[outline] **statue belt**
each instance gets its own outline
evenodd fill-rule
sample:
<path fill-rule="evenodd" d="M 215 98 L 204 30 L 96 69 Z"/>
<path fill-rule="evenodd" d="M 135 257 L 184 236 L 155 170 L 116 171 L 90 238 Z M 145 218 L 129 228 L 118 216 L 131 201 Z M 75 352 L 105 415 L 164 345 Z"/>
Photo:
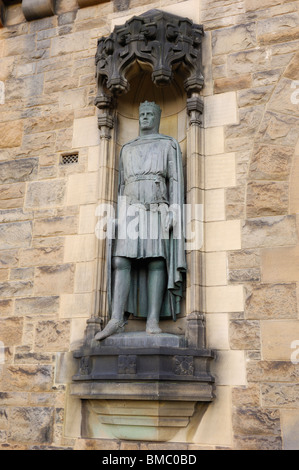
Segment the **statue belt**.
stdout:
<path fill-rule="evenodd" d="M 137 176 L 132 176 L 126 179 L 125 184 L 130 184 L 139 181 L 143 181 L 148 180 L 153 181 L 156 183 L 164 183 L 165 185 L 165 179 L 163 176 L 157 175 L 135 175 Z"/>

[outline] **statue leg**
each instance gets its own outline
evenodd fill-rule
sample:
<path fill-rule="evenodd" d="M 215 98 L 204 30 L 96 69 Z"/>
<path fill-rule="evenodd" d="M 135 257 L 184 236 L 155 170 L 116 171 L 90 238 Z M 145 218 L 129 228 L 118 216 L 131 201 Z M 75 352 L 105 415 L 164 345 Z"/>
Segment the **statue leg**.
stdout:
<path fill-rule="evenodd" d="M 124 313 L 130 289 L 130 282 L 131 262 L 128 258 L 120 257 L 114 257 L 112 261 L 112 266 L 114 270 L 114 277 L 112 301 L 112 313 L 111 318 L 104 330 L 98 333 L 95 338 L 97 340 L 101 340 L 113 334 L 122 332 L 125 324 L 124 319 Z"/>
<path fill-rule="evenodd" d="M 166 269 L 165 263 L 164 259 L 155 259 L 157 260 L 150 261 L 148 267 L 148 311 L 146 329 L 147 333 L 154 334 L 158 334 L 162 331 L 159 327 L 159 319 L 164 297 L 167 280 Z"/>

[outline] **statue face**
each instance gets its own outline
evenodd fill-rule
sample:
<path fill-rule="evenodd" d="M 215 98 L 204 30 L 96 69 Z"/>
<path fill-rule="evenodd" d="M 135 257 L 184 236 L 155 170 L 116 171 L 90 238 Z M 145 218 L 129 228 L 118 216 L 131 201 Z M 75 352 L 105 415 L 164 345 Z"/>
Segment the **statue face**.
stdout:
<path fill-rule="evenodd" d="M 139 117 L 139 121 L 141 130 L 148 130 L 146 131 L 152 130 L 156 130 L 157 132 L 158 126 L 158 120 L 156 115 L 153 110 L 149 107 L 144 107 L 140 112 Z"/>

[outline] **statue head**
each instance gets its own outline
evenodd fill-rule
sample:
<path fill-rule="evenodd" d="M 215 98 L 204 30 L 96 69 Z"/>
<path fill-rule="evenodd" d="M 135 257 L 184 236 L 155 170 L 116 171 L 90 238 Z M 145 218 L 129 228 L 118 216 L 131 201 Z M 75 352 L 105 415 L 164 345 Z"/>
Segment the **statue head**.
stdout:
<path fill-rule="evenodd" d="M 139 116 L 140 132 L 142 134 L 150 133 L 150 134 L 159 132 L 160 123 L 161 115 L 161 108 L 156 103 L 152 102 L 145 101 L 145 102 L 140 104 L 139 112 Z"/>

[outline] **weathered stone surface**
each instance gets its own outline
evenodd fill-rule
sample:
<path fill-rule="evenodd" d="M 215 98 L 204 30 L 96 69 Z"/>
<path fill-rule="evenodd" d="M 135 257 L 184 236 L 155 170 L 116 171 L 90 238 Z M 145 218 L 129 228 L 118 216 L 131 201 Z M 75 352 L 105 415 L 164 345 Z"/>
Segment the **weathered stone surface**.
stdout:
<path fill-rule="evenodd" d="M 10 366 L 4 367 L 1 386 L 2 392 L 15 392 L 19 391 L 24 392 L 30 392 L 51 391 L 52 383 L 52 367 L 49 365 L 45 366 L 35 365 L 8 365 Z"/>
<path fill-rule="evenodd" d="M 8 346 L 13 346 L 21 343 L 22 339 L 23 327 L 23 319 L 17 318 L 4 318 L 0 320 L 0 341 L 2 341 L 6 348 Z"/>
<path fill-rule="evenodd" d="M 270 111 L 267 111 L 261 124 L 259 131 L 259 137 L 263 143 L 273 143 L 284 146 L 295 147 L 299 137 L 299 119 L 294 116 L 286 114 L 281 114 Z"/>
<path fill-rule="evenodd" d="M 65 180 L 53 180 L 55 181 L 34 182 L 30 183 L 28 189 L 26 200 L 26 206 L 30 208 L 37 207 L 51 207 L 63 204 L 65 193 Z"/>
<path fill-rule="evenodd" d="M 225 28 L 221 30 L 218 30 L 212 33 L 212 46 L 214 55 L 222 54 L 226 54 L 242 50 L 253 48 L 257 44 L 256 37 L 256 27 L 255 23 L 244 24 L 235 26 L 230 28 Z"/>
<path fill-rule="evenodd" d="M 296 116 L 299 117 L 299 113 L 297 99 L 292 99 L 292 96 L 297 87 L 294 88 L 294 80 L 286 78 L 282 78 L 279 83 L 274 92 L 268 105 L 268 109 L 275 112 L 281 112 L 282 109 L 285 114 L 292 116 Z M 299 96 L 296 94 L 297 98 Z"/>
<path fill-rule="evenodd" d="M 10 271 L 10 280 L 22 280 L 33 279 L 34 275 L 34 268 L 15 268 Z"/>
<path fill-rule="evenodd" d="M 267 436 L 263 435 L 249 436 L 251 435 L 245 436 L 240 436 L 238 435 L 234 437 L 234 441 L 236 450 L 245 450 L 262 451 L 266 451 L 282 450 L 282 440 L 281 436 Z"/>
<path fill-rule="evenodd" d="M 249 361 L 247 365 L 248 379 L 251 382 L 285 382 L 298 383 L 299 379 L 299 369 L 297 364 L 293 364 L 289 361 Z"/>
<path fill-rule="evenodd" d="M 53 217 L 45 219 L 36 220 L 34 223 L 33 233 L 34 237 L 53 236 L 71 234 L 77 233 L 78 227 L 78 218 L 75 216 L 67 216 L 65 217 Z"/>
<path fill-rule="evenodd" d="M 0 200 L 5 200 L 8 205 L 8 200 L 11 199 L 23 198 L 25 193 L 25 183 L 17 183 L 13 184 L 10 184 L 0 185 Z"/>
<path fill-rule="evenodd" d="M 289 195 L 289 187 L 288 183 L 280 182 L 270 182 L 268 183 L 254 182 L 247 185 L 247 217 L 250 218 L 266 216 L 284 215 L 288 213 Z"/>
<path fill-rule="evenodd" d="M 0 250 L 6 250 L 19 247 L 25 248 L 30 246 L 32 235 L 32 222 L 19 222 L 21 223 L 1 224 L 0 227 Z"/>
<path fill-rule="evenodd" d="M 0 316 L 3 317 L 7 317 L 11 315 L 12 314 L 12 310 L 13 304 L 12 300 L 8 299 L 4 300 L 0 300 Z"/>
<path fill-rule="evenodd" d="M 232 252 L 228 253 L 228 267 L 233 270 L 237 269 L 252 268 L 258 268 L 260 264 L 260 254 L 258 250 L 239 250 L 241 251 Z"/>
<path fill-rule="evenodd" d="M 230 331 L 229 329 L 230 336 L 230 345 L 232 349 L 236 349 L 241 350 L 245 349 L 254 350 L 260 350 L 260 329 L 258 321 L 236 320 L 230 321 Z"/>
<path fill-rule="evenodd" d="M 36 328 L 35 346 L 37 350 L 58 351 L 68 351 L 70 332 L 70 323 L 68 320 L 60 321 L 52 321 L 43 321 L 39 322 Z"/>
<path fill-rule="evenodd" d="M 44 296 L 42 297 L 20 298 L 15 300 L 15 315 L 28 315 L 49 314 L 54 314 L 58 312 L 59 308 L 59 297 L 55 296 L 47 297 Z"/>
<path fill-rule="evenodd" d="M 299 384 L 291 383 L 293 384 L 268 384 L 262 385 L 261 390 L 262 402 L 264 406 L 276 408 L 280 407 L 287 408 L 299 408 Z"/>
<path fill-rule="evenodd" d="M 281 419 L 282 423 L 283 441 L 283 450 L 299 450 L 299 410 L 282 410 L 281 414 L 283 419 Z"/>
<path fill-rule="evenodd" d="M 280 181 L 285 180 L 289 177 L 291 165 L 291 160 L 294 152 L 293 148 L 288 148 L 280 146 L 262 145 L 256 149 L 250 164 L 249 177 L 253 180 L 269 180 Z"/>
<path fill-rule="evenodd" d="M 229 281 L 232 282 L 238 283 L 249 282 L 257 282 L 261 280 L 261 273 L 259 268 L 245 268 L 241 269 L 237 269 L 231 270 L 229 272 Z"/>
<path fill-rule="evenodd" d="M 0 263 L 0 268 L 13 267 L 17 265 L 18 263 L 18 250 L 6 250 L 1 252 Z"/>
<path fill-rule="evenodd" d="M 10 412 L 10 425 L 9 429 L 10 433 L 10 441 L 13 442 L 33 443 L 35 444 L 39 443 L 43 444 L 52 442 L 53 436 L 54 414 L 54 408 L 34 407 L 20 407 L 18 408 L 12 408 Z"/>
<path fill-rule="evenodd" d="M 288 66 L 284 74 L 284 76 L 292 80 L 298 80 L 298 76 L 299 60 L 299 53 L 297 53 L 294 57 L 290 64 Z"/>
<path fill-rule="evenodd" d="M 243 91 L 238 92 L 238 98 L 239 106 L 241 107 L 245 107 L 264 104 L 267 103 L 273 90 L 273 86 L 269 85 L 271 86 L 263 86 L 255 88 L 251 88 Z"/>
<path fill-rule="evenodd" d="M 21 251 L 20 256 L 20 266 L 36 266 L 45 265 L 60 264 L 63 260 L 63 247 L 51 247 L 31 248 Z"/>
<path fill-rule="evenodd" d="M 275 361 L 292 361 L 297 362 L 299 356 L 298 351 L 299 327 L 299 323 L 297 319 L 289 320 L 282 320 L 278 321 L 274 319 L 273 321 L 269 320 L 261 322 L 262 355 L 264 360 Z"/>
<path fill-rule="evenodd" d="M 18 147 L 22 144 L 23 130 L 23 121 L 16 121 L 13 122 L 0 123 L 0 133 L 1 137 L 0 144 L 0 148 L 9 148 Z"/>
<path fill-rule="evenodd" d="M 6 282 L 0 283 L 0 296 L 5 298 L 6 297 L 8 298 L 11 297 L 28 295 L 32 294 L 33 290 L 33 281 L 8 281 Z"/>
<path fill-rule="evenodd" d="M 75 266 L 72 264 L 62 264 L 64 265 L 52 266 L 48 266 L 40 267 L 36 269 L 35 285 L 35 292 L 38 296 L 43 294 L 48 295 L 63 293 L 72 293 L 73 289 Z"/>
<path fill-rule="evenodd" d="M 36 177 L 38 168 L 38 158 L 29 158 L 27 159 L 21 159 L 17 160 L 0 162 L 0 179 L 1 183 L 9 183 L 29 181 L 33 180 Z"/>
<path fill-rule="evenodd" d="M 240 117 L 240 123 L 235 125 L 227 126 L 225 130 L 225 135 L 227 138 L 234 139 L 244 137 L 252 137 L 257 131 L 262 120 L 264 113 L 264 106 L 258 106 L 245 108 L 240 109 L 239 113 Z"/>
<path fill-rule="evenodd" d="M 242 244 L 243 248 L 265 247 L 269 247 L 293 245 L 297 243 L 296 221 L 294 216 L 277 216 L 275 217 L 265 217 L 250 219 L 243 222 L 242 231 Z"/>
<path fill-rule="evenodd" d="M 246 387 L 234 387 L 232 390 L 232 403 L 239 407 L 259 407 L 260 403 L 260 392 L 258 384 L 251 384 Z"/>
<path fill-rule="evenodd" d="M 236 435 L 256 435 L 280 435 L 280 424 L 279 411 L 277 410 L 265 409 L 249 407 L 245 408 L 236 409 L 233 414 L 233 428 Z"/>
<path fill-rule="evenodd" d="M 246 285 L 245 290 L 246 295 L 245 308 L 245 315 L 247 319 L 272 319 L 297 318 L 297 307 L 296 284 L 269 284 L 253 286 Z"/>
<path fill-rule="evenodd" d="M 251 74 L 246 74 L 246 75 L 234 77 L 226 78 L 219 78 L 215 79 L 214 84 L 214 89 L 215 93 L 223 93 L 233 91 L 250 88 L 252 84 L 252 81 Z"/>

